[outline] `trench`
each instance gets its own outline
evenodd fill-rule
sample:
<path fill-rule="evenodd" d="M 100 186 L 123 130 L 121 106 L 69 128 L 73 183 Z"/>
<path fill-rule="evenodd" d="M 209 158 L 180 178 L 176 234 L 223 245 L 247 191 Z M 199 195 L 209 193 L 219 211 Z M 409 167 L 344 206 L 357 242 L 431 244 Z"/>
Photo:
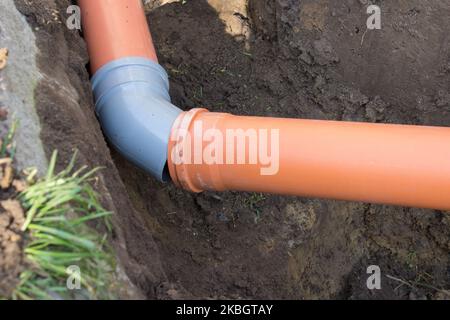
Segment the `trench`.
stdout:
<path fill-rule="evenodd" d="M 113 152 L 113 158 L 135 206 L 155 240 L 160 251 L 163 267 L 170 282 L 178 285 L 171 292 L 176 298 L 185 294 L 197 297 L 228 298 L 366 298 L 372 295 L 365 287 L 365 268 L 371 264 L 379 264 L 391 272 L 408 278 L 432 270 L 445 284 L 446 272 L 445 243 L 429 238 L 430 234 L 442 234 L 442 223 L 446 218 L 441 213 L 425 210 L 236 192 L 192 194 L 154 181 Z M 196 1 L 183 4 L 169 3 L 152 10 L 148 16 L 161 64 L 168 70 L 171 82 L 171 95 L 175 104 L 186 110 L 202 105 L 215 111 L 245 114 L 359 121 L 439 125 L 440 121 L 432 120 L 436 111 L 445 117 L 448 110 L 429 103 L 425 111 L 411 110 L 424 95 L 441 96 L 446 89 L 441 77 L 423 87 L 425 79 L 409 80 L 408 73 L 420 73 L 410 63 L 401 61 L 401 56 L 388 58 L 389 48 L 378 48 L 384 36 L 396 42 L 409 37 L 403 33 L 390 30 L 383 36 L 365 35 L 366 47 L 358 47 L 362 34 L 341 32 L 336 33 L 332 30 L 355 30 L 354 25 L 360 25 L 365 16 L 360 17 L 361 4 L 354 1 L 338 4 L 332 1 L 313 2 L 309 1 L 231 1 L 226 5 L 218 1 Z M 413 24 L 410 15 L 411 8 L 431 5 L 415 3 L 397 4 L 401 17 L 419 32 L 429 32 L 436 41 L 441 41 L 443 34 L 437 28 L 440 18 L 427 31 L 423 29 L 427 21 L 438 16 L 418 17 Z M 437 75 L 445 63 L 449 42 L 440 53 L 427 49 L 414 57 L 428 73 Z M 430 294 L 395 291 L 396 283 L 386 280 L 389 284 L 377 297 L 407 298 Z M 377 63 L 400 68 L 392 74 L 381 73 L 372 66 Z M 381 83 L 397 82 L 396 88 L 369 86 L 374 77 Z M 408 44 L 401 50 L 411 54 L 415 47 L 425 45 L 421 40 L 413 44 Z M 326 20 L 330 11 L 340 17 L 344 26 L 337 29 L 337 19 Z M 433 248 L 433 258 L 426 252 L 425 247 Z"/>
<path fill-rule="evenodd" d="M 74 147 L 80 149 L 80 162 L 95 166 L 104 166 L 98 186 L 110 208 L 116 212 L 114 241 L 118 256 L 129 278 L 146 298 L 223 298 L 278 299 L 339 298 L 346 299 L 373 298 L 417 299 L 442 297 L 442 292 L 429 288 L 449 288 L 449 215 L 439 211 L 239 192 L 192 194 L 155 180 L 132 165 L 107 146 L 93 112 L 93 100 L 90 94 L 86 47 L 78 32 L 66 31 L 64 25 L 44 22 L 53 18 L 46 10 L 57 9 L 62 13 L 70 2 L 49 0 L 46 8 L 16 0 L 16 5 L 34 28 L 40 50 L 39 66 L 45 75 L 35 91 L 37 110 L 42 126 L 41 136 L 47 156 L 57 147 L 63 159 L 69 159 Z M 364 34 L 365 16 L 362 1 L 235 0 L 226 2 L 215 0 L 189 0 L 182 4 L 176 1 L 150 1 L 148 15 L 160 62 L 169 74 L 173 103 L 184 110 L 202 106 L 213 110 L 249 115 L 413 124 L 446 125 L 450 122 L 450 47 L 446 20 L 450 13 L 450 6 L 442 1 L 380 1 L 380 5 L 389 13 L 383 21 L 384 31 Z M 366 288 L 366 267 L 378 264 L 384 273 L 382 290 L 371 291 Z M 403 287 L 385 275 L 407 280 L 419 279 L 429 287 Z"/>

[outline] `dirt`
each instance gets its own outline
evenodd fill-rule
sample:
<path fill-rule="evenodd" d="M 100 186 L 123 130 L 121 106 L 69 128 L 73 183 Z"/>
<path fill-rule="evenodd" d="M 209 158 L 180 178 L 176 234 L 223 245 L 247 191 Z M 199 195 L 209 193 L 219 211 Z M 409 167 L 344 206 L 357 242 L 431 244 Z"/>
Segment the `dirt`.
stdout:
<path fill-rule="evenodd" d="M 17 175 L 14 169 L 14 164 L 10 156 L 13 145 L 8 142 L 5 137 L 9 129 L 6 123 L 8 116 L 8 111 L 5 106 L 0 106 L 0 148 L 1 152 L 0 161 L 0 299 L 11 295 L 19 282 L 19 277 L 26 265 L 23 254 L 24 237 L 21 228 L 24 222 L 24 213 L 19 201 L 13 200 L 21 190 L 23 192 L 24 183 Z M 2 70 L 7 66 L 8 50 L 5 48 L 0 48 L 0 78 L 2 75 Z"/>
<path fill-rule="evenodd" d="M 346 202 L 236 192 L 192 194 L 157 182 L 108 149 L 94 115 L 86 65 L 88 61 L 85 45 L 78 33 L 53 20 L 51 9 L 64 13 L 69 1 L 44 0 L 39 2 L 16 0 L 16 4 L 34 28 L 41 52 L 39 61 L 44 77 L 35 92 L 47 154 L 58 148 L 66 162 L 75 147 L 81 150 L 81 162 L 93 166 L 104 166 L 97 187 L 103 193 L 105 205 L 115 211 L 115 246 L 127 275 L 147 298 L 191 298 L 306 299 L 328 298 L 351 299 L 428 299 L 449 298 L 444 289 L 450 288 L 450 217 L 448 212 Z M 148 16 L 161 63 L 170 75 L 172 101 L 184 110 L 203 105 L 211 110 L 247 115 L 435 125 L 450 125 L 450 26 L 447 22 L 450 10 L 448 1 L 418 0 L 375 1 L 383 10 L 382 30 L 366 31 L 365 1 L 295 0 L 188 0 L 157 5 L 165 1 L 150 1 Z M 378 264 L 382 273 L 382 290 L 368 290 L 366 268 Z"/>
<path fill-rule="evenodd" d="M 23 255 L 23 245 L 25 240 L 23 234 L 20 230 L 24 222 L 24 213 L 20 203 L 16 200 L 11 200 L 17 195 L 18 189 L 15 188 L 23 183 L 19 180 L 15 180 L 14 183 L 10 183 L 7 187 L 3 186 L 0 190 L 0 297 L 10 297 L 19 281 L 19 275 L 24 269 L 26 265 Z M 4 164 L 0 166 L 5 167 Z"/>

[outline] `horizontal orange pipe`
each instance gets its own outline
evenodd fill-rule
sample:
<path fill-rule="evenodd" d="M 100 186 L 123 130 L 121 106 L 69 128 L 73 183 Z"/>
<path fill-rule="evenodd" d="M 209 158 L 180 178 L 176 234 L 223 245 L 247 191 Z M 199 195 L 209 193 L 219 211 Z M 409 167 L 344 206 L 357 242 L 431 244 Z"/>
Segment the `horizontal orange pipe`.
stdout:
<path fill-rule="evenodd" d="M 178 185 L 195 192 L 206 190 L 239 190 L 358 201 L 450 210 L 450 128 L 326 121 L 248 117 L 219 113 L 210 113 L 200 108 L 180 115 L 175 124 L 169 146 L 169 168 L 172 179 Z M 188 154 L 199 154 L 199 148 L 195 149 L 194 143 L 186 143 L 187 140 L 201 141 L 201 152 L 206 152 L 213 139 L 202 140 L 203 135 L 209 132 L 220 132 L 223 137 L 229 129 L 239 129 L 257 132 L 261 129 L 271 132 L 279 131 L 279 139 L 266 139 L 269 143 L 269 151 L 273 142 L 279 141 L 278 171 L 272 175 L 262 175 L 261 168 L 267 167 L 267 161 L 262 162 L 259 158 L 257 164 L 249 164 L 250 148 L 252 148 L 248 140 L 245 147 L 246 164 L 219 164 L 193 163 L 178 157 Z M 230 145 L 229 141 L 223 144 L 222 152 L 226 154 L 226 144 Z M 235 142 L 234 155 L 239 152 Z M 217 155 L 217 151 L 210 154 Z"/>
<path fill-rule="evenodd" d="M 141 0 L 77 0 L 81 10 L 83 33 L 88 45 L 92 72 L 94 73 L 101 67 L 109 62 L 123 58 L 138 57 L 149 58 L 157 63 L 157 57 L 146 19 L 143 6 Z"/>

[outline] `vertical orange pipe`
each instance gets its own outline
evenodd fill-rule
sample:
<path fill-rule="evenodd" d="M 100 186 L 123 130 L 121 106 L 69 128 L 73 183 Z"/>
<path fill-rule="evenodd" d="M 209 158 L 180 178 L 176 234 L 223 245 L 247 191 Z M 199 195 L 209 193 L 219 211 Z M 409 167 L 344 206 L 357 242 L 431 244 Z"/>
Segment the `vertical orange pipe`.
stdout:
<path fill-rule="evenodd" d="M 141 0 L 77 0 L 81 9 L 83 33 L 88 45 L 92 72 L 94 73 L 101 67 L 109 62 L 123 58 L 136 57 L 143 57 L 157 62 L 157 57 L 146 19 L 143 6 Z"/>
<path fill-rule="evenodd" d="M 169 167 L 171 176 L 176 184 L 189 190 L 197 192 L 205 190 L 231 190 L 252 191 L 389 204 L 449 210 L 450 206 L 450 128 L 342 122 L 233 116 L 229 114 L 211 113 L 198 109 L 180 115 L 174 126 L 169 147 Z M 261 129 L 279 133 L 279 156 L 274 153 L 272 163 L 278 162 L 278 171 L 271 175 L 263 175 L 261 169 L 271 167 L 259 159 L 256 164 L 249 164 L 251 148 L 257 146 L 265 139 L 268 143 L 268 151 L 277 139 L 269 139 L 262 135 L 257 143 L 250 144 L 248 138 L 245 146 L 246 164 L 233 164 L 189 163 L 185 161 L 175 160 L 177 155 L 198 154 L 200 149 L 195 150 L 193 139 L 200 139 L 217 130 L 223 138 L 230 129 L 257 132 Z M 208 153 L 207 148 L 213 140 L 210 135 L 208 141 L 201 144 L 203 152 Z M 231 143 L 224 139 L 222 152 L 226 154 L 226 145 Z M 235 142 L 234 150 L 235 156 L 239 152 Z M 188 134 L 192 143 L 185 143 Z M 202 125 L 195 129 L 196 123 Z"/>

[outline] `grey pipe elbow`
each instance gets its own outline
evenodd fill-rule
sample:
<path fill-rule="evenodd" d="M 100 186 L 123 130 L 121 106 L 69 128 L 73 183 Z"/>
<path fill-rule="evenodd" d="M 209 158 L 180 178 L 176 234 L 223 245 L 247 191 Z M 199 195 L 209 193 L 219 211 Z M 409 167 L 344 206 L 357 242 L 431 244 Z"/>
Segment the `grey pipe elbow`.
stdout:
<path fill-rule="evenodd" d="M 132 57 L 118 60 L 109 63 L 98 70 L 93 77 L 92 82 L 95 99 L 96 112 L 107 140 L 125 157 L 130 161 L 155 177 L 159 180 L 164 182 L 170 179 L 167 169 L 167 160 L 168 146 L 171 130 L 176 119 L 182 111 L 170 102 L 168 76 L 164 69 L 157 63 L 145 58 Z"/>

